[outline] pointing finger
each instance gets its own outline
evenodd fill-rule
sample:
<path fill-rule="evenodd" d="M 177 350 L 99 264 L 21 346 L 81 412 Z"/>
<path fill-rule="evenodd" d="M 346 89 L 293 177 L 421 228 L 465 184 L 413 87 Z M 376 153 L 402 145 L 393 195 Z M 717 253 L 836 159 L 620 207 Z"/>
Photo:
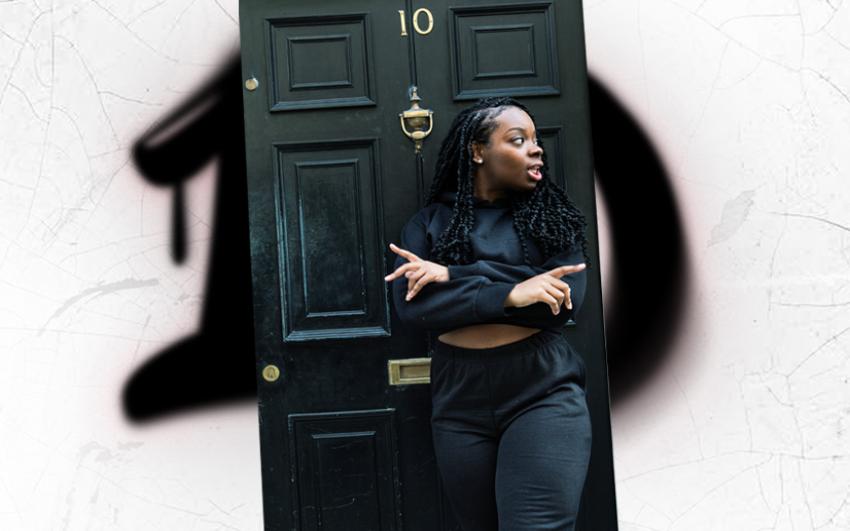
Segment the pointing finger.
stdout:
<path fill-rule="evenodd" d="M 581 263 L 579 264 L 559 266 L 547 272 L 551 275 L 558 277 L 577 272 L 586 269 L 586 263 Z"/>
<path fill-rule="evenodd" d="M 392 251 L 410 261 L 417 261 L 421 259 L 418 256 L 411 252 L 407 250 L 401 248 L 390 242 L 389 246 Z"/>

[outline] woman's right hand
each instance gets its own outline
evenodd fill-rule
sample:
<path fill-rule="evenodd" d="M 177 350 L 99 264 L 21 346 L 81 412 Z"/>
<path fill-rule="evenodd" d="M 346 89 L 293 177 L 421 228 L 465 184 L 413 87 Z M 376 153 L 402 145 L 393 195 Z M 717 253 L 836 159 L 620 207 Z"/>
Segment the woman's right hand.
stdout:
<path fill-rule="evenodd" d="M 553 314 L 558 314 L 562 304 L 568 309 L 572 308 L 569 285 L 565 282 L 561 281 L 560 277 L 583 270 L 585 266 L 584 262 L 579 264 L 560 266 L 544 273 L 530 278 L 514 286 L 505 301 L 505 306 L 518 307 L 528 306 L 537 302 L 544 302 L 550 305 Z"/>

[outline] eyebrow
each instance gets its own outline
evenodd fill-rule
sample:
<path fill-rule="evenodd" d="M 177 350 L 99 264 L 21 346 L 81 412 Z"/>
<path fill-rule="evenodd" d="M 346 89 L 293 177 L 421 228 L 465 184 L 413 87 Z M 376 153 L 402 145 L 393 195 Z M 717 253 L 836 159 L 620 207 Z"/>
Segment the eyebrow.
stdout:
<path fill-rule="evenodd" d="M 506 131 L 505 130 L 505 134 L 507 134 L 514 130 L 521 131 L 519 132 L 525 133 L 525 129 L 524 129 L 521 127 L 512 127 Z M 536 130 L 535 133 L 537 132 Z"/>

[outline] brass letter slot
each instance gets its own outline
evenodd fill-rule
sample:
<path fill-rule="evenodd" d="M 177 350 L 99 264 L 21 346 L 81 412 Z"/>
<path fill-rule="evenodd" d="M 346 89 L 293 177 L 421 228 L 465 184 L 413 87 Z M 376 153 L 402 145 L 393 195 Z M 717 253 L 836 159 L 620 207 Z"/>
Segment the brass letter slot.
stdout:
<path fill-rule="evenodd" d="M 428 356 L 423 358 L 413 358 L 392 360 L 388 360 L 389 385 L 395 385 L 422 384 L 426 384 L 430 383 L 430 366 L 431 360 Z"/>

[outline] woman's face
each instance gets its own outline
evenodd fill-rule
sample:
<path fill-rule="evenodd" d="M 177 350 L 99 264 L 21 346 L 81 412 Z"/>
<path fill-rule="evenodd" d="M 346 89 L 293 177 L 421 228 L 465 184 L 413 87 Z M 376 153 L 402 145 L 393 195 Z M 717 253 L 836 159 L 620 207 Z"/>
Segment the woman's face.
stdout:
<path fill-rule="evenodd" d="M 536 129 L 532 120 L 526 112 L 516 107 L 507 107 L 495 118 L 496 126 L 491 134 L 488 145 L 483 145 L 473 142 L 473 163 L 476 168 L 475 181 L 480 181 L 476 189 L 493 191 L 506 190 L 515 190 L 528 191 L 533 190 L 541 179 L 542 156 L 543 150 L 536 142 Z"/>

